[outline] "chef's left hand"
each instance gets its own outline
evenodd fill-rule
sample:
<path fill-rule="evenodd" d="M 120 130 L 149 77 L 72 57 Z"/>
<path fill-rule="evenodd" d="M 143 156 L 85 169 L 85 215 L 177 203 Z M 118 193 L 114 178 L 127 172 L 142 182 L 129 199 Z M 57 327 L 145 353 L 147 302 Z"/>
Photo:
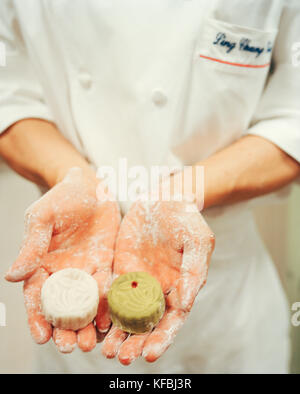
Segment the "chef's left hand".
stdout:
<path fill-rule="evenodd" d="M 173 341 L 175 336 L 187 317 L 192 307 L 198 292 L 206 282 L 209 262 L 214 246 L 214 235 L 199 212 L 195 204 L 179 201 L 168 201 L 144 202 L 140 201 L 134 203 L 122 222 L 116 245 L 114 267 L 115 276 L 129 272 L 140 271 L 147 271 L 159 281 L 165 294 L 166 308 L 165 314 L 157 326 L 152 332 L 138 335 L 129 335 L 117 327 L 112 326 L 103 343 L 102 352 L 107 358 L 114 358 L 117 354 L 121 364 L 128 365 L 141 355 L 149 362 L 154 362 L 164 353 Z"/>

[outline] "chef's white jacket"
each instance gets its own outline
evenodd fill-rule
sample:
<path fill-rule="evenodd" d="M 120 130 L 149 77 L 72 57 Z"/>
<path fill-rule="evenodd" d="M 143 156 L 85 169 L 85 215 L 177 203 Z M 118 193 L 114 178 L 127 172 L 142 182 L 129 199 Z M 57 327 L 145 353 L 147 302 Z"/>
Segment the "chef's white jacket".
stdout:
<path fill-rule="evenodd" d="M 119 158 L 128 158 L 128 165 L 189 165 L 203 159 L 248 133 L 267 138 L 300 162 L 300 55 L 299 51 L 300 31 L 300 14 L 298 1 L 269 0 L 110 0 L 0 0 L 0 40 L 6 46 L 6 66 L 0 66 L 0 132 L 21 119 L 34 117 L 54 121 L 64 135 L 96 166 L 111 165 L 117 168 Z M 36 370 L 46 372 L 245 372 L 286 372 L 288 357 L 288 312 L 285 297 L 271 260 L 258 235 L 249 203 L 242 203 L 231 207 L 209 209 L 203 214 L 216 235 L 216 248 L 211 262 L 207 284 L 201 292 L 188 320 L 170 348 L 160 360 L 151 365 L 141 360 L 128 367 L 120 366 L 116 360 L 103 359 L 98 346 L 91 354 L 76 353 L 66 356 L 60 355 L 51 343 L 40 347 Z"/>

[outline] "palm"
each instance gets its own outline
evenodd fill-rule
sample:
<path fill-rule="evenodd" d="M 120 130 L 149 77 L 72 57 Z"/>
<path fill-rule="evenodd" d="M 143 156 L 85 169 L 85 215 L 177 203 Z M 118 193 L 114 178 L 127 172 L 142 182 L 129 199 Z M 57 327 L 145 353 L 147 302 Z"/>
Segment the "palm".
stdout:
<path fill-rule="evenodd" d="M 69 212 L 65 212 L 66 219 L 62 222 L 63 228 L 58 228 L 54 229 L 48 251 L 42 260 L 41 266 L 47 270 L 50 274 L 59 270 L 69 267 L 83 269 L 91 274 L 101 271 L 106 271 L 111 268 L 114 244 L 119 223 L 119 214 L 116 204 L 111 202 L 107 202 L 86 211 L 82 210 L 78 211 L 78 205 L 82 203 L 77 200 L 77 206 L 68 207 L 72 213 L 72 218 L 69 222 Z M 78 216 L 74 218 L 76 210 Z"/>
<path fill-rule="evenodd" d="M 209 258 L 213 248 L 213 238 L 210 230 L 198 212 L 185 212 L 186 204 L 177 202 L 158 202 L 149 204 L 136 203 L 125 217 L 121 226 L 116 247 L 114 267 L 114 274 L 119 275 L 127 272 L 142 271 L 147 271 L 159 280 L 166 298 L 166 312 L 160 323 L 153 332 L 140 335 L 132 335 L 121 345 L 127 334 L 114 327 L 105 340 L 102 352 L 108 357 L 114 357 L 119 350 L 119 359 L 124 364 L 128 364 L 143 353 L 147 361 L 154 361 L 167 349 L 176 333 L 184 321 L 200 288 L 204 285 L 206 278 Z M 172 330 L 173 335 L 169 335 Z"/>

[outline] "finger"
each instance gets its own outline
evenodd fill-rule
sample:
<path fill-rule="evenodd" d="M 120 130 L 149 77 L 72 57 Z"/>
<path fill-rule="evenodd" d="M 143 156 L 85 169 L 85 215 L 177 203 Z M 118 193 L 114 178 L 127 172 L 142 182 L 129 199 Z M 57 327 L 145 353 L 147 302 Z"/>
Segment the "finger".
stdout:
<path fill-rule="evenodd" d="M 57 328 L 54 328 L 53 333 L 53 339 L 58 349 L 61 353 L 71 353 L 76 347 L 77 341 L 77 337 L 76 332 L 75 332 L 71 330 L 65 330 Z"/>
<path fill-rule="evenodd" d="M 28 323 L 30 328 L 31 334 L 36 343 L 41 344 L 48 342 L 52 335 L 52 327 L 45 319 L 41 311 L 41 289 L 44 283 L 49 276 L 47 272 L 43 269 L 39 269 L 28 279 L 24 283 L 23 291 L 24 295 L 25 306 L 27 311 L 28 319 Z"/>
<path fill-rule="evenodd" d="M 139 271 L 141 266 L 141 260 L 133 253 L 131 251 L 137 251 L 137 234 L 141 232 L 139 221 L 139 217 L 132 215 L 126 215 L 123 220 L 121 224 L 116 242 L 115 251 L 114 269 L 114 273 L 119 275 L 124 273 L 129 272 Z"/>
<path fill-rule="evenodd" d="M 97 341 L 96 330 L 93 323 L 90 323 L 88 326 L 78 331 L 77 335 L 78 347 L 84 352 L 88 352 L 94 349 L 96 345 Z"/>
<path fill-rule="evenodd" d="M 146 333 L 147 334 L 132 335 L 127 338 L 120 347 L 118 357 L 120 362 L 124 365 L 129 365 L 141 355 L 144 344 L 146 340 L 150 334 Z"/>
<path fill-rule="evenodd" d="M 113 326 L 109 332 L 106 336 L 103 342 L 102 349 L 102 353 L 105 357 L 109 358 L 113 358 L 116 356 L 121 345 L 127 337 L 129 335 L 122 330 L 114 326 Z"/>
<path fill-rule="evenodd" d="M 206 282 L 208 271 L 209 261 L 213 248 L 214 238 L 210 234 L 199 239 L 190 239 L 184 246 L 180 276 L 178 288 L 179 297 L 182 309 L 186 311 L 190 310 L 199 291 L 203 287 Z"/>
<path fill-rule="evenodd" d="M 102 333 L 107 332 L 111 324 L 111 320 L 109 310 L 107 298 L 107 293 L 110 287 L 112 279 L 111 271 L 107 271 L 105 272 L 98 272 L 93 275 L 94 279 L 97 281 L 99 289 L 99 301 L 97 314 L 95 320 L 98 331 Z"/>
<path fill-rule="evenodd" d="M 113 250 L 115 245 L 115 239 L 117 234 L 119 230 L 121 220 L 121 216 L 119 208 L 119 205 L 114 202 L 106 202 L 104 208 L 101 203 L 99 204 L 96 212 L 95 221 L 93 227 L 97 234 L 101 234 L 102 240 L 102 244 L 106 246 L 108 249 Z"/>
<path fill-rule="evenodd" d="M 189 311 L 193 304 L 194 300 L 198 293 L 200 288 L 205 284 L 207 276 L 208 271 L 208 267 L 207 254 L 202 252 L 201 251 L 201 247 L 198 246 L 193 248 L 189 247 L 185 248 L 183 253 L 181 270 L 178 288 L 179 297 L 182 309 Z"/>
<path fill-rule="evenodd" d="M 5 276 L 6 280 L 13 282 L 24 280 L 30 277 L 36 270 L 39 266 L 41 259 L 47 252 L 51 240 L 52 230 L 52 225 L 39 222 L 33 215 L 26 219 L 25 228 L 25 234 L 23 244 L 16 260 Z"/>
<path fill-rule="evenodd" d="M 178 331 L 184 322 L 186 314 L 182 311 L 173 309 L 167 312 L 166 313 L 159 324 L 150 335 L 147 339 L 144 346 L 143 353 L 143 357 L 149 362 L 153 362 L 157 360 L 167 349 L 171 344 Z"/>

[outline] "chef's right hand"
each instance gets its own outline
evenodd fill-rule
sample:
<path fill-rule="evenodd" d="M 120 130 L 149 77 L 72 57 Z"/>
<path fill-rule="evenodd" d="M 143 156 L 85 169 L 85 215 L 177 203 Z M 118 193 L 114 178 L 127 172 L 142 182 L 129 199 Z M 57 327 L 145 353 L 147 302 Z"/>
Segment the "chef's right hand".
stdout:
<path fill-rule="evenodd" d="M 106 295 L 111 283 L 112 264 L 114 246 L 120 223 L 120 214 L 117 202 L 110 200 L 99 200 L 99 187 L 102 198 L 105 193 L 94 173 L 80 168 L 71 168 L 63 180 L 37 201 L 27 210 L 25 218 L 25 235 L 19 255 L 17 259 L 6 275 L 7 280 L 13 282 L 24 281 L 24 295 L 30 329 L 33 339 L 39 344 L 46 343 L 52 336 L 59 350 L 66 353 L 72 351 L 77 344 L 84 351 L 90 351 L 96 344 L 96 332 L 93 322 L 78 332 L 53 328 L 45 319 L 41 312 L 41 289 L 46 279 L 54 272 L 69 267 L 82 269 L 92 275 L 98 282 L 100 299 L 98 313 L 95 319 L 96 325 L 100 332 L 105 332 L 109 329 L 110 321 Z"/>

